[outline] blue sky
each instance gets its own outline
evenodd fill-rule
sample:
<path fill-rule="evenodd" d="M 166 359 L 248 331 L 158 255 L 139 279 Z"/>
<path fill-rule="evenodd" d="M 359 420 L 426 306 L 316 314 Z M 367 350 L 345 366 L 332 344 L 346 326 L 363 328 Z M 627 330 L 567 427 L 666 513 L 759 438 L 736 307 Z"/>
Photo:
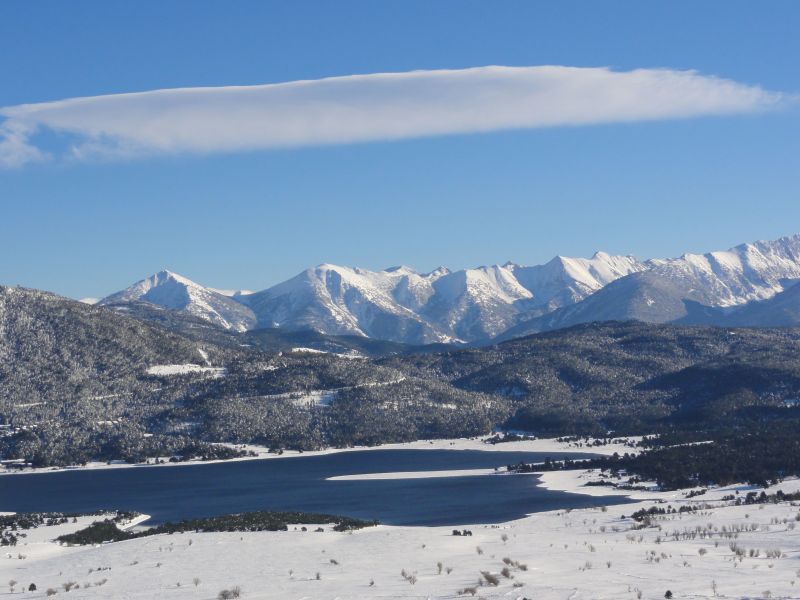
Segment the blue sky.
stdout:
<path fill-rule="evenodd" d="M 0 262 L 0 282 L 47 289 L 75 297 L 104 295 L 165 267 L 210 286 L 261 289 L 322 261 L 377 269 L 404 263 L 425 271 L 442 264 L 455 268 L 511 261 L 527 264 L 542 263 L 556 254 L 589 255 L 598 249 L 646 258 L 725 248 L 737 243 L 800 232 L 800 111 L 793 97 L 774 108 L 676 118 L 570 124 L 544 128 L 509 127 L 496 130 L 350 143 L 304 144 L 235 151 L 102 153 L 79 160 L 58 158 L 64 135 L 47 129 L 37 133 L 36 145 L 57 157 L 0 170 L 0 235 L 6 249 Z M 800 93 L 800 4 L 793 2 L 443 2 L 292 2 L 0 2 L 0 107 L 178 87 L 255 85 L 364 74 L 481 67 L 485 65 L 607 67 L 619 73 L 639 69 L 692 70 L 789 97 Z"/>

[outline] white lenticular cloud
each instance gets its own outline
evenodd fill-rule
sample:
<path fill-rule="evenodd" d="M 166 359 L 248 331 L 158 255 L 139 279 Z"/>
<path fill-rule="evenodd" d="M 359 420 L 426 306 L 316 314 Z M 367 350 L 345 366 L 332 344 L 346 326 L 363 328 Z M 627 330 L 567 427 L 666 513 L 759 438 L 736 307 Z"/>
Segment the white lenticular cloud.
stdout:
<path fill-rule="evenodd" d="M 0 108 L 0 166 L 13 167 L 49 157 L 46 149 L 36 144 L 38 133 L 65 134 L 71 145 L 59 153 L 76 158 L 105 157 L 131 157 L 173 153 L 207 153 L 362 142 L 517 129 L 671 119 L 753 112 L 775 107 L 785 98 L 782 94 L 691 71 L 651 69 L 618 72 L 605 68 L 581 68 L 557 66 L 517 67 L 492 66 L 467 69 L 357 75 L 265 85 L 187 88 L 77 98 Z"/>

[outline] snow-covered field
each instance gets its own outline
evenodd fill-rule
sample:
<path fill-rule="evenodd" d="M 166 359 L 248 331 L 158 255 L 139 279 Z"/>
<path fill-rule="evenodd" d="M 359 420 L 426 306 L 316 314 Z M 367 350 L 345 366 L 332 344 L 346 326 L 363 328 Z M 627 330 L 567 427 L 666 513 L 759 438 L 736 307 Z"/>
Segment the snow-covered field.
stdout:
<path fill-rule="evenodd" d="M 736 491 L 733 487 L 713 491 L 682 503 L 711 504 L 700 512 L 664 517 L 646 529 L 633 529 L 634 521 L 622 516 L 663 499 L 606 508 L 542 513 L 497 526 L 470 525 L 473 536 L 452 536 L 452 528 L 396 527 L 381 526 L 348 533 L 292 530 L 287 532 L 182 534 L 157 536 L 95 547 L 61 547 L 49 541 L 57 535 L 85 526 L 90 519 L 80 519 L 79 523 L 34 529 L 26 540 L 0 559 L 2 581 L 17 580 L 17 590 L 35 582 L 38 592 L 16 593 L 16 597 L 42 598 L 49 587 L 65 595 L 62 584 L 75 581 L 80 587 L 69 592 L 69 598 L 151 599 L 156 598 L 216 598 L 220 590 L 241 586 L 243 599 L 295 599 L 448 598 L 471 597 L 494 598 L 580 599 L 663 598 L 669 589 L 675 598 L 800 598 L 800 541 L 794 529 L 800 508 L 788 504 L 727 507 L 718 499 Z M 779 486 L 786 492 L 800 488 L 796 480 Z M 735 558 L 732 543 L 745 550 L 744 558 Z M 499 583 L 491 586 L 484 572 Z"/>
<path fill-rule="evenodd" d="M 84 527 L 92 518 L 81 518 L 78 523 L 35 529 L 15 548 L 4 548 L 0 558 L 0 582 L 17 581 L 14 597 L 43 598 L 49 587 L 70 598 L 115 598 L 128 599 L 181 598 L 214 599 L 222 589 L 241 588 L 242 598 L 271 599 L 471 598 L 474 588 L 475 598 L 584 599 L 664 598 L 669 589 L 675 598 L 800 598 L 800 510 L 789 504 L 734 506 L 720 499 L 726 495 L 751 491 L 752 487 L 730 485 L 688 500 L 683 492 L 635 492 L 638 503 L 605 508 L 540 513 L 502 525 L 466 525 L 472 536 L 453 536 L 451 527 L 374 527 L 350 533 L 293 529 L 287 532 L 181 534 L 156 536 L 94 547 L 62 547 L 50 541 L 58 535 Z M 478 441 L 461 440 L 406 444 L 399 447 L 479 447 L 484 450 L 564 449 L 563 444 L 545 440 L 489 446 Z M 541 480 L 545 487 L 592 494 L 609 494 L 609 489 L 582 485 L 594 475 L 579 471 L 546 473 Z M 692 505 L 702 508 L 696 512 L 658 517 L 649 528 L 639 529 L 629 515 L 640 508 Z M 800 491 L 800 481 L 794 479 L 769 490 Z M 71 581 L 81 586 L 65 593 L 62 585 Z M 31 583 L 35 583 L 38 591 L 19 593 Z M 386 477 L 414 477 L 406 473 Z M 612 451 L 608 446 L 590 450 Z M 737 547 L 745 556 L 736 558 Z"/>

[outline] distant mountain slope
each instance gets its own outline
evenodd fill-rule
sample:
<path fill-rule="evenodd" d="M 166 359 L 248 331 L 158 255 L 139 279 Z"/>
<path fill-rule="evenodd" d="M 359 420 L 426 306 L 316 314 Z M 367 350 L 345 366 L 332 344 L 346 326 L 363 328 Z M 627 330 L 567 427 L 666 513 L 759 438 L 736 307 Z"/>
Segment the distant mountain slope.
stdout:
<path fill-rule="evenodd" d="M 284 283 L 243 298 L 257 316 L 259 327 L 280 327 L 292 330 L 313 329 L 324 333 L 360 335 L 410 344 L 425 344 L 437 342 L 471 342 L 496 335 L 515 323 L 521 315 L 532 311 L 537 314 L 579 301 L 615 279 L 646 267 L 631 257 L 617 257 L 598 252 L 592 259 L 575 259 L 558 257 L 546 265 L 527 267 L 511 264 L 454 271 L 441 268 L 424 275 L 404 266 L 377 272 L 333 265 L 323 265 L 307 271 Z"/>
<path fill-rule="evenodd" d="M 210 288 L 206 288 L 186 278 L 166 270 L 153 275 L 101 300 L 99 304 L 103 305 L 127 302 L 142 301 L 167 308 L 171 310 L 184 312 L 203 319 L 227 329 L 242 331 L 249 329 L 255 324 L 255 317 L 251 310 L 237 300 L 242 296 L 234 293 L 231 297 Z"/>
<path fill-rule="evenodd" d="M 286 331 L 258 330 L 238 334 L 189 315 L 135 302 L 97 307 L 34 290 L 0 288 L 0 458 L 24 458 L 40 465 L 192 454 L 216 456 L 210 442 L 257 443 L 277 447 L 312 449 L 330 445 L 364 444 L 487 433 L 494 426 L 517 427 L 546 433 L 606 432 L 608 428 L 637 434 L 664 426 L 745 418 L 750 410 L 770 410 L 775 419 L 800 396 L 800 334 L 797 330 L 729 329 L 622 323 L 592 324 L 541 334 L 490 347 L 423 354 L 399 354 L 377 360 L 362 356 L 378 344 L 400 349 L 401 345 L 356 336 L 355 340 L 299 331 L 310 343 L 353 344 L 360 354 L 302 350 L 265 353 L 258 348 L 285 341 Z M 144 322 L 130 316 L 139 310 L 152 313 Z"/>
<path fill-rule="evenodd" d="M 688 254 L 676 259 L 650 261 L 650 269 L 620 278 L 578 303 L 516 325 L 499 336 L 500 340 L 596 321 L 634 319 L 654 323 L 680 322 L 698 324 L 726 323 L 723 315 L 739 306 L 768 299 L 779 293 L 794 280 L 800 279 L 800 234 L 775 241 L 741 245 L 724 252 L 712 252 L 704 255 Z M 748 324 L 745 313 L 736 323 L 740 325 Z"/>
<path fill-rule="evenodd" d="M 603 252 L 598 252 L 588 259 L 557 256 L 546 264 L 528 267 L 510 264 L 510 269 L 521 285 L 530 291 L 538 306 L 545 306 L 550 310 L 578 302 L 619 278 L 648 269 L 648 265 L 631 256 L 613 256 Z"/>
<path fill-rule="evenodd" d="M 136 301 L 102 305 L 106 309 L 136 319 L 159 326 L 199 342 L 237 349 L 249 348 L 271 353 L 288 352 L 299 348 L 344 355 L 369 357 L 373 358 L 398 354 L 441 351 L 451 347 L 446 344 L 435 344 L 420 346 L 387 341 L 363 336 L 349 335 L 339 336 L 323 334 L 313 330 L 292 331 L 280 328 L 264 328 L 241 332 L 223 328 L 204 319 L 182 311 L 175 311 L 147 302 Z"/>
<path fill-rule="evenodd" d="M 158 273 L 100 301 L 100 305 L 145 302 L 199 318 L 234 332 L 276 328 L 289 333 L 311 331 L 330 336 L 355 336 L 414 346 L 442 343 L 471 344 L 507 339 L 593 321 L 636 319 L 651 323 L 725 324 L 738 307 L 770 299 L 800 279 L 800 234 L 772 241 L 744 244 L 728 250 L 641 262 L 630 256 L 614 256 L 600 252 L 587 259 L 558 256 L 544 265 L 524 266 L 511 263 L 452 271 L 442 267 L 425 274 L 404 266 L 378 271 L 327 264 L 308 269 L 290 279 L 258 293 L 220 292 L 168 271 Z M 757 317 L 753 309 L 730 323 L 749 325 L 771 322 L 766 316 Z M 136 310 L 141 318 L 146 311 Z"/>
<path fill-rule="evenodd" d="M 393 269 L 377 272 L 333 265 L 322 265 L 308 270 L 285 282 L 263 291 L 247 296 L 244 300 L 257 316 L 258 327 L 278 327 L 293 331 L 308 329 L 335 335 L 359 335 L 394 341 L 420 343 L 448 341 L 447 334 L 417 314 L 416 309 L 425 303 L 433 292 L 432 283 L 442 275 L 438 271 L 424 276 L 406 268 Z"/>
<path fill-rule="evenodd" d="M 760 327 L 800 327 L 800 284 L 795 284 L 786 290 L 777 294 L 768 300 L 750 302 L 720 320 L 721 324 L 729 326 Z"/>

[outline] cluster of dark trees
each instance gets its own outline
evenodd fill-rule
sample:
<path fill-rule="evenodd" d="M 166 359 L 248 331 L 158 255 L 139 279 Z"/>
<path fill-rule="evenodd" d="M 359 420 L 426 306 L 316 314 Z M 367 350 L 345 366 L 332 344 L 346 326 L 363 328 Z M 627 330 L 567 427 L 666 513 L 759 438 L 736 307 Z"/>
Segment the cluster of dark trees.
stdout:
<path fill-rule="evenodd" d="M 771 414 L 771 419 L 762 414 L 760 419 L 735 419 L 723 420 L 714 427 L 679 429 L 658 436 L 646 438 L 642 441 L 643 451 L 637 454 L 629 453 L 607 457 L 578 460 L 569 459 L 554 461 L 548 458 L 541 464 L 520 464 L 507 466 L 510 471 L 519 473 L 551 470 L 595 468 L 607 471 L 620 480 L 623 473 L 628 477 L 628 485 L 643 481 L 655 481 L 662 489 L 678 489 L 698 486 L 719 485 L 746 482 L 764 486 L 776 483 L 789 476 L 800 476 L 800 408 L 786 408 L 779 415 Z"/>
<path fill-rule="evenodd" d="M 15 546 L 21 537 L 26 536 L 25 531 L 39 527 L 59 525 L 76 520 L 78 516 L 89 516 L 103 514 L 104 510 L 82 515 L 77 513 L 43 512 L 15 513 L 0 516 L 0 546 Z M 133 518 L 137 514 L 126 511 L 117 511 L 111 522 L 116 523 Z"/>
<path fill-rule="evenodd" d="M 634 456 L 596 461 L 600 467 L 618 471 L 622 469 L 646 480 L 653 480 L 666 489 L 676 489 L 710 484 L 724 485 L 739 482 L 748 482 L 760 485 L 776 483 L 786 477 L 800 475 L 800 439 L 797 434 L 800 429 L 800 418 L 789 418 L 785 420 L 776 420 L 727 431 L 713 431 L 707 433 L 707 441 L 653 448 Z"/>
<path fill-rule="evenodd" d="M 779 490 L 774 494 L 768 494 L 764 491 L 758 492 L 751 492 L 741 495 L 730 495 L 723 498 L 724 501 L 729 501 L 738 506 L 773 503 L 792 502 L 800 500 L 800 492 L 792 493 L 787 493 Z M 649 521 L 651 517 L 695 512 L 704 509 L 704 505 L 688 505 L 680 505 L 677 509 L 672 506 L 663 507 L 657 506 L 653 506 L 645 509 L 641 509 L 631 514 L 631 518 L 639 522 Z"/>
<path fill-rule="evenodd" d="M 58 542 L 70 545 L 85 545 L 119 541 L 161 534 L 170 534 L 192 532 L 231 532 L 286 531 L 290 525 L 302 525 L 332 523 L 334 531 L 349 531 L 377 525 L 379 521 L 367 521 L 359 519 L 317 513 L 295 512 L 256 511 L 252 512 L 186 520 L 176 523 L 169 522 L 145 530 L 133 532 L 119 529 L 115 520 L 106 520 L 94 522 L 89 526 L 73 533 L 63 535 L 57 538 Z"/>

